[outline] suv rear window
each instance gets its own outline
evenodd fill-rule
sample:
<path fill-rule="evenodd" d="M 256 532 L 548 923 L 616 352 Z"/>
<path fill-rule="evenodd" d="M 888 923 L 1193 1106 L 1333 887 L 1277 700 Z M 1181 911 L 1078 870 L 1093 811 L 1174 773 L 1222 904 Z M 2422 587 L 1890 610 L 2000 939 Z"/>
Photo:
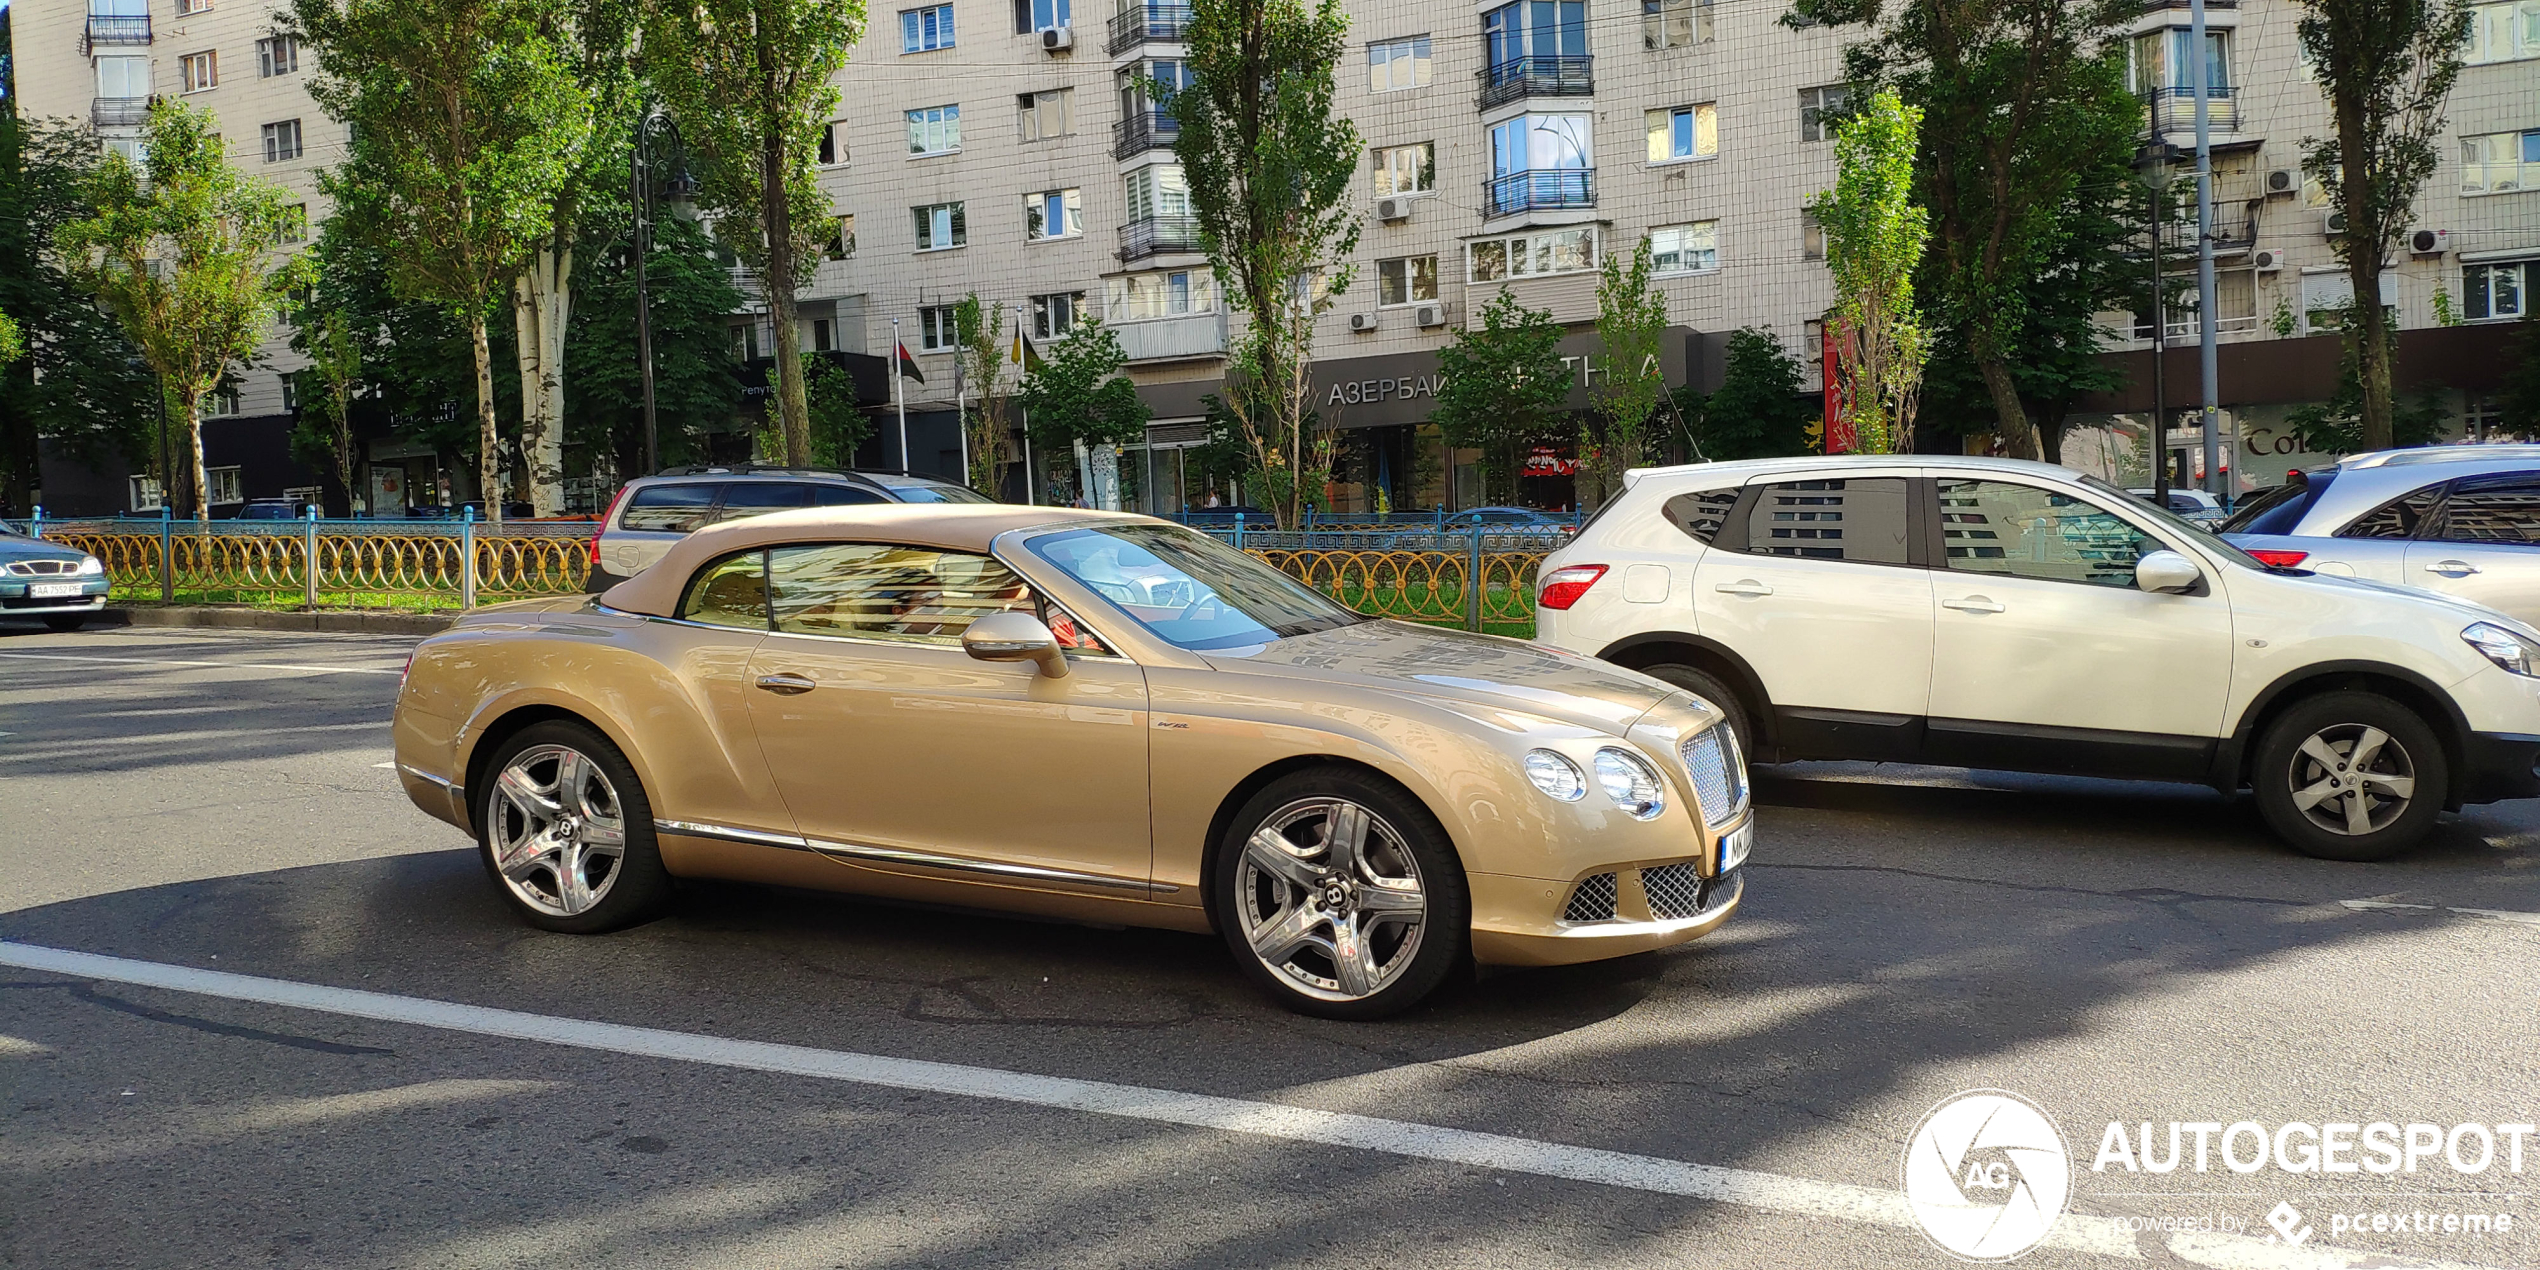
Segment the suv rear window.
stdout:
<path fill-rule="evenodd" d="M 2254 498 L 2224 522 L 2215 532 L 2228 533 L 2291 535 L 2308 510 L 2328 488 L 2337 473 L 2332 467 L 2308 472 L 2295 472 L 2284 483 Z"/>
<path fill-rule="evenodd" d="M 721 483 L 695 482 L 652 485 L 634 492 L 620 514 L 617 528 L 632 531 L 687 533 L 702 527 L 722 488 Z"/>
<path fill-rule="evenodd" d="M 749 518 L 781 510 L 810 506 L 811 487 L 798 482 L 734 482 L 726 487 L 721 505 L 715 517 L 717 523 Z"/>
<path fill-rule="evenodd" d="M 1686 492 L 1669 498 L 1662 509 L 1669 522 L 1699 542 L 1709 546 L 1743 492 L 1741 486 L 1720 489 Z"/>

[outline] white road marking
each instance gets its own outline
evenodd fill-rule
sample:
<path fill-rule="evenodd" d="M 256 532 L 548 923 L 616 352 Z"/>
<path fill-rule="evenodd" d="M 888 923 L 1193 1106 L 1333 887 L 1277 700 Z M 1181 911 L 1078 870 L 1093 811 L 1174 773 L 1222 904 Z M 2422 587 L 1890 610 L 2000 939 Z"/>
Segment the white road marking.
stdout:
<path fill-rule="evenodd" d="M 2540 926 L 2540 912 L 2529 912 L 2367 900 L 2344 900 L 2339 903 L 2348 909 L 2361 911 L 2382 910 L 2444 911 L 2460 915 Z"/>
<path fill-rule="evenodd" d="M 1667 1194 L 1797 1215 L 1911 1230 L 1917 1222 L 1900 1192 L 1282 1104 L 573 1019 L 173 965 L 0 941 L 0 965 L 402 1024 L 654 1058 L 979 1098 L 1385 1153 L 1398 1156 Z M 2167 1250 L 2197 1264 L 2253 1270 L 2348 1270 L 2365 1265 L 2477 1270 L 2448 1263 L 2412 1262 L 2324 1247 L 2289 1248 L 2240 1235 L 2172 1235 Z M 2048 1233 L 2045 1244 L 2126 1259 L 2142 1259 L 2134 1237 L 2117 1232 L 2107 1218 L 2069 1213 Z"/>
<path fill-rule="evenodd" d="M 293 664 L 238 663 L 225 661 L 131 658 L 0 652 L 0 657 L 36 660 L 207 668 L 324 673 L 402 675 L 402 669 L 393 669 Z"/>

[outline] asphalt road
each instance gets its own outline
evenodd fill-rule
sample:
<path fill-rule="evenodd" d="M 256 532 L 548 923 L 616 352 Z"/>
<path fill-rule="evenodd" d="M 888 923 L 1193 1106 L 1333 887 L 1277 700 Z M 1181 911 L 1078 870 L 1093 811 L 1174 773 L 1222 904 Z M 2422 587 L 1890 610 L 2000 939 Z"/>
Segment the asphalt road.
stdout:
<path fill-rule="evenodd" d="M 1960 1090 L 1996 1086 L 2042 1106 L 2070 1144 L 2075 1215 L 2023 1265 L 2344 1265 L 2333 1248 L 2497 1267 L 2540 1263 L 2539 1138 L 2524 1171 L 2321 1174 L 2091 1170 L 2108 1122 L 2531 1122 L 2540 1105 L 2540 802 L 2470 808 L 2413 857 L 2381 866 L 2315 863 L 2274 845 L 2247 803 L 2190 788 L 1826 765 L 1760 775 L 1761 826 L 1743 910 L 1719 936 L 1679 950 L 1586 967 L 1489 975 L 1398 1021 L 1359 1026 L 1296 1018 L 1254 994 L 1213 939 L 881 906 L 838 897 L 701 885 L 666 920 L 608 937 L 545 935 L 511 920 L 466 842 L 409 807 L 384 763 L 403 639 L 149 630 L 54 635 L 0 626 L 0 941 L 146 963 L 522 1012 L 547 1041 L 393 1002 L 368 1018 L 328 996 L 281 1006 L 212 976 L 167 986 L 0 965 L 0 1265 L 15 1267 L 404 1266 L 1914 1266 L 1952 1263 L 1895 1214 L 1901 1153 L 1927 1110 Z M 2509 1233 L 2330 1231 L 2348 1213 L 2508 1214 Z M 2115 1218 L 2238 1224 L 2253 1237 L 2204 1242 L 2118 1228 Z M 2299 1247 L 2261 1241 L 2281 1200 L 2313 1231 Z M 695 1035 L 667 1057 L 622 1025 Z"/>

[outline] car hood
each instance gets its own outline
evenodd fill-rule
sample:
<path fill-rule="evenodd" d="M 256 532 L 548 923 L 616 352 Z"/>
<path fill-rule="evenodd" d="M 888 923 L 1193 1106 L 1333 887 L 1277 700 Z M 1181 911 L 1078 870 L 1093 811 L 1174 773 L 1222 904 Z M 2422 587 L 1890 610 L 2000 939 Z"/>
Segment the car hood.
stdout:
<path fill-rule="evenodd" d="M 77 548 L 33 538 L 9 535 L 0 537 L 0 561 L 52 559 L 77 561 L 83 559 L 87 553 Z"/>
<path fill-rule="evenodd" d="M 1392 620 L 1376 620 L 1285 639 L 1246 649 L 1209 652 L 1201 655 L 1219 671 L 1369 688 L 1557 719 L 1618 736 L 1674 690 L 1660 681 L 1595 660 L 1517 640 Z"/>
<path fill-rule="evenodd" d="M 2481 621 L 2498 624 L 2540 641 L 2540 632 L 2527 623 L 2498 611 L 2443 592 L 2367 579 L 2320 574 L 2313 574 L 2297 579 L 2307 584 L 2337 587 L 2368 594 L 2380 600 L 2406 604 L 2433 615 L 2440 615 L 2466 624 Z"/>

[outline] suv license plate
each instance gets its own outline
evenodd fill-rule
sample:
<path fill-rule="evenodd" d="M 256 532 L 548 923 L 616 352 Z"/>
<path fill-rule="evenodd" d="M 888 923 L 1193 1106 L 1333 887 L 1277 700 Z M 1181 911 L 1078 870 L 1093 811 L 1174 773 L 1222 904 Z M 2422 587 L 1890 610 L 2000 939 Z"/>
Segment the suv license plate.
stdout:
<path fill-rule="evenodd" d="M 30 583 L 29 594 L 31 598 L 76 598 L 83 592 L 83 583 Z"/>

